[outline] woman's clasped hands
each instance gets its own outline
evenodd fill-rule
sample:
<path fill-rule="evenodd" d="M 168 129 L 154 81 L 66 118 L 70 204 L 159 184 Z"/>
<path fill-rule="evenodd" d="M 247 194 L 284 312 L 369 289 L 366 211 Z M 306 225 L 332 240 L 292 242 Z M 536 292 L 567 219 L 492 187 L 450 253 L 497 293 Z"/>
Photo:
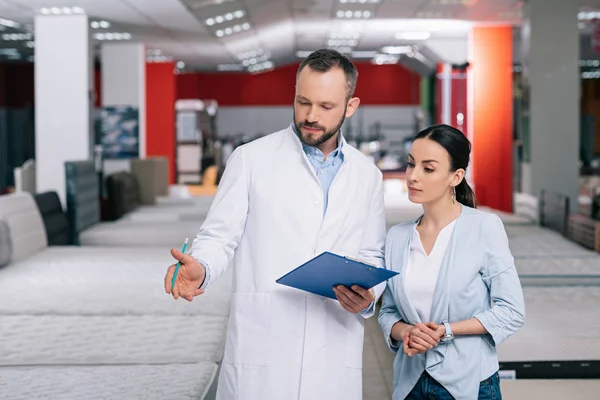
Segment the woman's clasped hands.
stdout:
<path fill-rule="evenodd" d="M 409 357 L 418 354 L 422 354 L 438 345 L 445 332 L 444 326 L 431 322 L 426 323 L 418 323 L 405 331 L 403 339 L 403 343 L 404 353 L 408 355 Z"/>

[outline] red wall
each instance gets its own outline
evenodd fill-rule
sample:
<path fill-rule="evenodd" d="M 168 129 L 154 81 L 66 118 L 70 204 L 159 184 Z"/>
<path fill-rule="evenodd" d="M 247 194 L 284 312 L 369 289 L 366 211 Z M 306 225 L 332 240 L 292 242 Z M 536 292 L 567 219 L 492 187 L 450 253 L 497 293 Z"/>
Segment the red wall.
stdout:
<path fill-rule="evenodd" d="M 176 99 L 176 79 L 174 72 L 175 66 L 173 62 L 165 63 L 146 63 L 146 153 L 147 157 L 156 156 L 163 156 L 169 158 L 169 171 L 170 183 L 175 183 L 175 142 L 176 138 L 175 127 L 175 111 L 174 107 Z"/>
<path fill-rule="evenodd" d="M 181 74 L 177 76 L 177 99 L 216 99 L 220 106 L 291 106 L 295 95 L 295 83 L 298 64 L 290 64 L 271 71 L 254 75 L 246 73 L 193 73 Z M 419 84 L 419 76 L 398 65 L 374 65 L 370 63 L 356 63 L 359 74 L 355 95 L 361 99 L 361 105 L 408 105 L 419 104 L 420 99 Z"/>
<path fill-rule="evenodd" d="M 471 112 L 473 124 L 472 128 L 473 152 L 473 173 L 476 195 L 480 204 L 508 212 L 512 212 L 512 121 L 513 117 L 512 88 L 512 27 L 474 27 L 472 35 L 472 63 L 473 95 Z"/>

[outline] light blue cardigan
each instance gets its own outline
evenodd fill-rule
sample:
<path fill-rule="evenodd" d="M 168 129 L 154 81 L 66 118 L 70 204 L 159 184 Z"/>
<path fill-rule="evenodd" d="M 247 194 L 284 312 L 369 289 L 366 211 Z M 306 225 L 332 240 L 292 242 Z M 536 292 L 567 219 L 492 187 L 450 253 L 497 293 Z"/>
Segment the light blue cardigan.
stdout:
<path fill-rule="evenodd" d="M 462 206 L 462 211 L 456 222 L 440 272 L 434 293 L 431 317 L 433 322 L 440 323 L 444 321 L 456 322 L 476 317 L 489 333 L 485 335 L 457 336 L 451 343 L 442 343 L 425 353 L 410 357 L 404 354 L 401 342 L 392 341 L 390 337 L 392 326 L 399 321 L 414 325 L 420 321 L 418 314 L 406 294 L 403 277 L 414 229 L 418 221 L 411 221 L 392 227 L 387 235 L 385 252 L 386 268 L 400 273 L 389 281 L 382 297 L 383 304 L 378 319 L 389 348 L 396 353 L 394 363 L 393 400 L 405 399 L 425 370 L 440 383 L 458 400 L 464 399 L 472 400 L 478 397 L 479 383 L 494 374 L 499 369 L 496 346 L 518 330 L 524 323 L 525 315 L 524 298 L 504 227 L 497 215 Z"/>

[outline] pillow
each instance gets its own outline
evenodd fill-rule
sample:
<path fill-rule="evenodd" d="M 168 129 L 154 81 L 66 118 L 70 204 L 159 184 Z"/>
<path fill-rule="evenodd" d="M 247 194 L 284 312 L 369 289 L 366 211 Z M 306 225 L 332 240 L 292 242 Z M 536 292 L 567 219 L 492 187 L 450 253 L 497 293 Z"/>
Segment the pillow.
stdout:
<path fill-rule="evenodd" d="M 9 264 L 11 260 L 12 256 L 12 243 L 10 233 L 10 229 L 7 222 L 0 219 L 0 267 L 2 267 Z"/>

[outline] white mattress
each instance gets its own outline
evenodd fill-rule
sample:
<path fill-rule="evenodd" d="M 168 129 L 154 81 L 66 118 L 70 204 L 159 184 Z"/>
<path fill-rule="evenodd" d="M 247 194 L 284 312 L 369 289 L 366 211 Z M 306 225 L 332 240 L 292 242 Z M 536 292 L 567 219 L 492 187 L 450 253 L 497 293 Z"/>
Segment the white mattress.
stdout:
<path fill-rule="evenodd" d="M 554 287 L 550 288 L 534 287 L 524 288 L 524 293 L 526 305 L 526 322 L 522 329 L 498 347 L 499 358 L 501 362 L 568 361 L 583 361 L 600 360 L 600 318 L 598 318 L 600 301 L 600 287 Z"/>
<path fill-rule="evenodd" d="M 482 211 L 493 213 L 497 215 L 505 225 L 536 225 L 536 221 L 521 215 L 509 213 L 498 210 L 492 209 L 488 207 L 477 207 Z"/>
<path fill-rule="evenodd" d="M 505 226 L 511 250 L 513 254 L 516 258 L 524 258 L 528 257 L 539 258 L 575 258 L 596 257 L 599 255 L 587 249 L 580 245 L 557 233 L 548 229 L 534 226 L 527 227 L 523 226 Z"/>
<path fill-rule="evenodd" d="M 111 315 L 207 315 L 228 316 L 232 286 L 232 267 L 205 292 L 190 303 L 181 299 L 176 301 L 164 292 L 164 278 L 166 270 L 173 260 L 168 249 L 139 248 L 67 247 L 51 247 L 25 260 L 0 269 L 0 314 Z"/>
<path fill-rule="evenodd" d="M 217 374 L 218 366 L 213 363 L 206 362 L 191 364 L 112 366 L 63 366 L 41 367 L 16 367 L 0 368 L 0 399 L 23 400 L 41 399 L 62 400 L 100 399 L 121 400 L 144 399 L 146 400 L 163 399 L 177 400 L 204 399 Z"/>
<path fill-rule="evenodd" d="M 600 286 L 600 256 L 593 258 L 554 258 L 550 257 L 538 258 L 530 258 L 516 259 L 515 262 L 519 275 L 522 286 L 557 286 L 570 285 L 589 286 L 591 285 Z"/>
<path fill-rule="evenodd" d="M 228 317 L 199 315 L 191 316 L 158 316 L 154 315 L 136 316 L 88 316 L 26 315 L 2 315 L 0 329 L 0 365 L 6 366 L 29 365 L 107 365 L 140 364 L 191 363 L 206 361 L 218 362 L 222 359 Z"/>
<path fill-rule="evenodd" d="M 132 221 L 122 220 L 114 222 L 102 222 L 94 225 L 86 229 L 79 234 L 81 245 L 86 246 L 162 246 L 168 249 L 172 247 L 180 248 L 187 237 L 191 239 L 195 238 L 203 220 L 199 218 L 198 220 L 182 221 L 176 223 L 165 221 Z"/>

